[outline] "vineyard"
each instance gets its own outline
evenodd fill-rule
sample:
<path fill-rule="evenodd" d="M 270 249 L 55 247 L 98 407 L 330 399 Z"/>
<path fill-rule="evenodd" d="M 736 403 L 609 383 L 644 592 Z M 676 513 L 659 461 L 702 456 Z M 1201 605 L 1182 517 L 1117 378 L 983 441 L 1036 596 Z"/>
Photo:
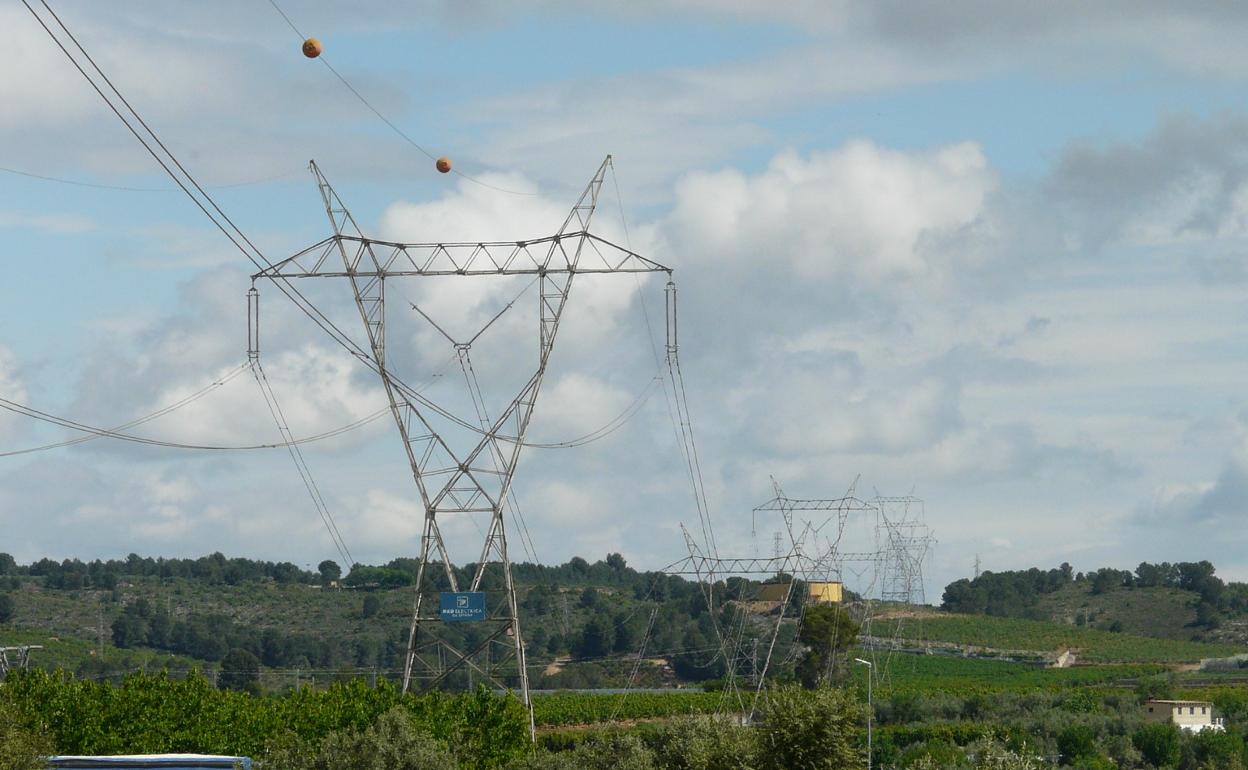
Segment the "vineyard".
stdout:
<path fill-rule="evenodd" d="M 893 654 L 877 656 L 877 663 L 881 668 L 881 692 L 953 693 L 992 692 L 1015 692 L 1058 689 L 1094 685 L 1113 685 L 1163 673 L 1166 667 L 1156 664 L 1115 664 L 1053 669 L 1005 661 L 930 655 Z"/>
<path fill-rule="evenodd" d="M 942 616 L 925 618 L 921 625 L 922 641 L 946 643 L 997 650 L 1050 652 L 1067 649 L 1076 651 L 1081 661 L 1104 663 L 1191 663 L 1206 658 L 1229 656 L 1246 651 L 1242 646 L 1152 638 L 1030 620 L 976 615 L 972 616 Z"/>

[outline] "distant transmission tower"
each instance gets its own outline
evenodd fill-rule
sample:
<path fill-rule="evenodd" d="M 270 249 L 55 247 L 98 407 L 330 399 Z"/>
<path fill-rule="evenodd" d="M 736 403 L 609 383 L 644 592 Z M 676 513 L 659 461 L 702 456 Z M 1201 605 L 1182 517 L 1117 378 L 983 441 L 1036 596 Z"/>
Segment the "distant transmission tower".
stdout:
<path fill-rule="evenodd" d="M 277 282 L 284 292 L 294 278 L 346 278 L 369 343 L 367 364 L 378 373 L 399 433 L 424 512 L 416 591 L 404 667 L 403 690 L 408 691 L 419 678 L 426 690 L 442 685 L 450 675 L 465 667 L 503 690 L 518 686 L 520 698 L 529 710 L 531 735 L 534 729 L 524 646 L 504 520 L 515 470 L 575 278 L 577 274 L 666 273 L 671 293 L 671 270 L 588 232 L 611 157 L 603 162 L 556 234 L 532 240 L 455 243 L 396 243 L 367 238 L 315 163 L 311 164 L 334 235 L 252 276 Z M 538 287 L 537 364 L 520 391 L 495 417 L 487 413 L 470 356 L 471 345 L 485 330 L 465 342 L 452 339 L 423 309 L 411 307 L 454 345 L 476 413 L 473 420 L 463 419 L 434 402 L 403 381 L 389 365 L 387 357 L 386 285 L 396 279 L 475 277 L 479 281 L 506 276 L 531 276 Z M 488 517 L 480 548 L 459 563 L 476 565 L 467 586 L 461 585 L 439 523 L 453 515 Z M 443 622 L 476 618 L 489 629 L 471 649 L 458 649 L 449 642 Z M 487 606 L 482 582 L 493 565 L 505 598 Z M 448 431 L 472 437 L 467 451 L 452 451 Z M 486 324 L 487 328 L 513 306 L 508 305 Z M 448 597 L 459 605 L 446 607 Z"/>
<path fill-rule="evenodd" d="M 911 496 L 897 497 L 877 497 L 874 501 L 880 514 L 876 531 L 878 548 L 884 555 L 884 568 L 881 583 L 881 600 L 910 604 L 926 604 L 923 569 L 935 540 L 924 520 L 924 505 L 921 499 Z"/>
<path fill-rule="evenodd" d="M 21 646 L 0 647 L 0 678 L 5 677 L 11 669 L 25 669 L 29 667 L 30 651 L 43 649 L 43 645 L 23 645 Z M 14 655 L 14 659 L 10 661 L 10 654 Z"/>

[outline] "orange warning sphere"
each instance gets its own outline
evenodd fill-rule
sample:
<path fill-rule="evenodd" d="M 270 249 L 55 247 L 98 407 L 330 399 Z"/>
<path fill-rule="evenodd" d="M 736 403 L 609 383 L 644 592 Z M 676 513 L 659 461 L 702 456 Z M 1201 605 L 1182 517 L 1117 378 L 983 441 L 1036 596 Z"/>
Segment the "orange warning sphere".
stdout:
<path fill-rule="evenodd" d="M 303 54 L 309 58 L 317 58 L 322 52 L 323 48 L 321 42 L 315 37 L 307 39 L 303 42 L 302 49 Z"/>
<path fill-rule="evenodd" d="M 447 173 L 451 170 L 452 166 L 451 160 L 447 157 L 444 156 L 437 159 L 436 164 L 437 170 L 442 173 Z"/>

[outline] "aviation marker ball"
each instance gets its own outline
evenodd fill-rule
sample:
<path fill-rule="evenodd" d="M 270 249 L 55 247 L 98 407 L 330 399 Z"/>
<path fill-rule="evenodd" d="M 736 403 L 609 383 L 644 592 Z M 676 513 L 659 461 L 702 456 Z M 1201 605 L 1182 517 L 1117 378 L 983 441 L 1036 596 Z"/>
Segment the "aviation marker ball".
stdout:
<path fill-rule="evenodd" d="M 444 156 L 437 159 L 436 163 L 436 167 L 438 171 L 445 174 L 451 170 L 452 166 L 451 160 L 447 157 Z"/>
<path fill-rule="evenodd" d="M 323 48 L 321 43 L 318 39 L 313 37 L 305 40 L 302 45 L 302 51 L 305 56 L 309 58 L 317 58 L 322 52 Z"/>

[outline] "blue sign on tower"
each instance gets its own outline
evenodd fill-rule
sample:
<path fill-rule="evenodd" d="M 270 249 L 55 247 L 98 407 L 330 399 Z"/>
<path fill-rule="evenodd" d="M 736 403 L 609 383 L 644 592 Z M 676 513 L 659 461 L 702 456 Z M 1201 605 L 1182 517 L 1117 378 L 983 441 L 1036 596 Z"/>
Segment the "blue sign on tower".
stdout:
<path fill-rule="evenodd" d="M 440 597 L 440 616 L 442 621 L 447 622 L 472 621 L 484 620 L 486 616 L 485 592 L 441 592 Z"/>

